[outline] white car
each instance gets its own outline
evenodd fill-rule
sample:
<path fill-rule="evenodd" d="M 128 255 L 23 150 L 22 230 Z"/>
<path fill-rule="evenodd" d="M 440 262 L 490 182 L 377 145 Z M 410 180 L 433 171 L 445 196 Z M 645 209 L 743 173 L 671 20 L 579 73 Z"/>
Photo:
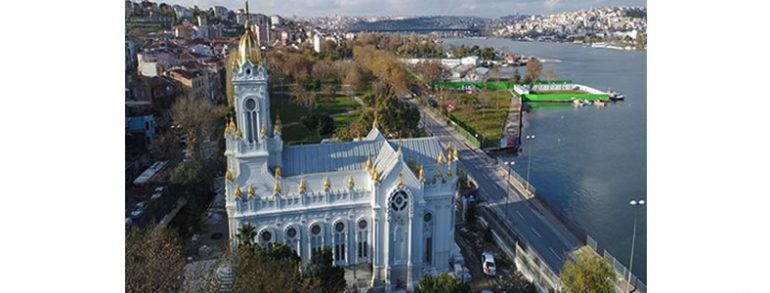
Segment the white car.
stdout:
<path fill-rule="evenodd" d="M 482 267 L 483 273 L 489 276 L 495 276 L 496 274 L 496 267 L 494 257 L 491 253 L 487 252 L 484 252 L 481 257 Z"/>

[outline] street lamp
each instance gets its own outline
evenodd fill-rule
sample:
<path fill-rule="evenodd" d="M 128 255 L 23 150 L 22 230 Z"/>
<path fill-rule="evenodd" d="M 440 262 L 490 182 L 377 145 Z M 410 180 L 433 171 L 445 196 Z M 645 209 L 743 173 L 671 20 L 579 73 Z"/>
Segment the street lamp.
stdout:
<path fill-rule="evenodd" d="M 527 182 L 526 191 L 529 192 L 530 184 L 530 169 L 532 152 L 530 147 L 530 149 L 528 152 L 528 157 L 527 176 Z M 527 140 L 531 140 L 535 138 L 535 135 L 528 135 L 524 137 Z"/>
<path fill-rule="evenodd" d="M 630 259 L 627 279 L 629 292 L 631 292 L 631 275 L 633 263 L 634 251 L 635 237 L 637 222 L 638 211 L 641 206 L 645 204 L 645 200 L 631 200 L 629 204 L 634 208 L 634 221 L 632 237 L 632 241 Z"/>
<path fill-rule="evenodd" d="M 510 202 L 509 204 L 510 194 L 510 179 L 512 166 L 515 165 L 515 161 L 504 161 L 503 163 L 505 164 L 507 169 L 508 169 L 508 174 L 506 182 L 506 216 L 510 218 L 509 212 Z"/>

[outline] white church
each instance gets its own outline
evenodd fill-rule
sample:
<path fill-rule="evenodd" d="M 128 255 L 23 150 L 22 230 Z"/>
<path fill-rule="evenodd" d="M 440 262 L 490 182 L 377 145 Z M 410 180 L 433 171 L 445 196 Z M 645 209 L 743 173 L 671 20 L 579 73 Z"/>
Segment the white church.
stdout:
<path fill-rule="evenodd" d="M 305 263 L 309 262 L 311 255 L 325 246 L 330 247 L 336 264 L 345 267 L 368 264 L 372 267 L 371 286 L 382 286 L 388 291 L 396 289 L 399 284 L 412 291 L 423 274 L 450 271 L 448 260 L 453 241 L 454 225 L 454 204 L 457 194 L 457 148 L 441 147 L 437 138 L 388 139 L 379 131 L 376 121 L 367 137 L 348 142 L 284 146 L 279 121 L 272 125 L 269 112 L 268 73 L 253 32 L 247 28 L 239 43 L 239 61 L 233 76 L 235 119 L 230 121 L 225 131 L 227 167 L 225 178 L 226 206 L 229 222 L 229 238 L 235 242 L 239 226 L 249 223 L 257 229 L 256 244 L 286 243 L 296 251 Z"/>

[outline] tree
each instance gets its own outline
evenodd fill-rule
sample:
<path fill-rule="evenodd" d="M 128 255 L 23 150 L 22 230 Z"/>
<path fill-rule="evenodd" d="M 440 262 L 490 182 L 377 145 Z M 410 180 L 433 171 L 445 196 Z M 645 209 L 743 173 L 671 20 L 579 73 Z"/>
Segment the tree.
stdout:
<path fill-rule="evenodd" d="M 590 292 L 614 292 L 614 282 L 615 274 L 608 260 L 599 256 L 586 248 L 578 251 L 575 255 L 576 261 L 569 260 L 565 262 L 560 277 L 561 281 L 564 285 L 564 291 L 577 293 Z"/>
<path fill-rule="evenodd" d="M 441 273 L 435 278 L 427 274 L 422 277 L 417 288 L 415 289 L 415 293 L 460 293 L 471 292 L 470 287 L 468 284 L 463 283 L 446 273 Z"/>
<path fill-rule="evenodd" d="M 521 77 L 519 73 L 518 69 L 519 68 L 515 69 L 513 74 L 511 78 L 511 82 L 515 84 L 519 83 L 521 81 Z"/>
<path fill-rule="evenodd" d="M 249 223 L 245 223 L 239 227 L 236 236 L 239 246 L 252 247 L 253 245 L 253 241 L 257 234 L 256 229 L 253 225 Z"/>
<path fill-rule="evenodd" d="M 531 83 L 538 79 L 542 71 L 542 65 L 540 61 L 535 57 L 531 57 L 528 61 L 526 67 L 526 75 L 525 80 L 529 83 Z"/>
<path fill-rule="evenodd" d="M 317 104 L 317 98 L 315 93 L 307 91 L 304 87 L 296 83 L 290 84 L 291 100 L 292 102 L 298 105 L 311 109 L 315 108 Z"/>
<path fill-rule="evenodd" d="M 155 158 L 159 159 L 168 160 L 177 157 L 180 153 L 181 149 L 179 139 L 172 131 L 164 131 L 153 138 L 152 144 L 150 148 L 150 152 Z"/>
<path fill-rule="evenodd" d="M 342 292 L 346 286 L 346 282 L 344 276 L 344 269 L 333 264 L 332 250 L 328 246 L 324 246 L 323 249 L 312 256 L 308 275 L 313 278 L 319 281 L 322 292 Z"/>
<path fill-rule="evenodd" d="M 175 292 L 179 291 L 183 274 L 184 260 L 183 251 L 181 242 L 174 232 L 166 228 L 160 228 L 156 230 L 148 231 L 133 228 L 126 237 L 125 254 L 126 271 L 125 276 L 126 292 Z"/>
<path fill-rule="evenodd" d="M 444 69 L 438 61 L 420 61 L 415 65 L 415 69 L 416 73 L 420 75 L 425 83 L 429 85 L 441 79 L 445 73 Z"/>
<path fill-rule="evenodd" d="M 218 119 L 223 124 L 222 118 L 225 112 L 215 107 L 206 99 L 196 99 L 183 97 L 176 100 L 171 109 L 171 117 L 174 123 L 179 125 L 188 133 L 188 151 L 192 157 L 198 159 L 202 158 L 202 150 L 203 144 L 210 140 L 221 138 L 222 136 L 212 137 L 216 129 Z"/>

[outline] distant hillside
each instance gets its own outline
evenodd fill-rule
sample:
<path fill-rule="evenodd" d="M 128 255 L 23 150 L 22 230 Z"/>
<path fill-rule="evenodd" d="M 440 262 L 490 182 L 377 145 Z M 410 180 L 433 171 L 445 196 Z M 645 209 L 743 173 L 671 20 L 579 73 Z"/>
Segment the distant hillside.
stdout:
<path fill-rule="evenodd" d="M 478 17 L 444 16 L 427 16 L 425 17 L 420 17 L 400 19 L 391 19 L 372 21 L 360 21 L 353 23 L 348 26 L 348 30 L 353 31 L 405 31 L 418 30 L 422 31 L 439 30 L 486 30 L 491 23 L 490 19 Z"/>

